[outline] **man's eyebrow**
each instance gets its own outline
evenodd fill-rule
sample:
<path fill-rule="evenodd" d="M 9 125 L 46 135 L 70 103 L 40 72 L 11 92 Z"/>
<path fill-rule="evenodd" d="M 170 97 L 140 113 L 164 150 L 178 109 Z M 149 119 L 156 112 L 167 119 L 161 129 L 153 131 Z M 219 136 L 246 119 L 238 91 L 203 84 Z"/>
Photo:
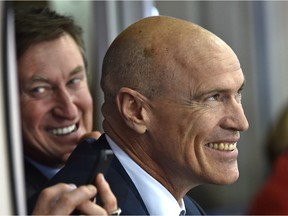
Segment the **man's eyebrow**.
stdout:
<path fill-rule="evenodd" d="M 38 75 L 34 75 L 33 77 L 32 75 L 31 82 L 43 82 L 48 83 L 49 82 L 48 79 L 42 76 Z"/>
<path fill-rule="evenodd" d="M 33 75 L 29 81 L 28 80 L 28 84 L 33 84 L 31 83 L 38 82 L 49 83 L 48 77 L 47 79 L 46 77 L 39 75 Z M 73 76 L 74 75 L 82 72 L 85 71 L 84 67 L 82 66 L 77 66 L 76 68 L 71 71 L 70 76 Z"/>
<path fill-rule="evenodd" d="M 244 83 L 245 85 L 244 81 L 241 86 L 238 90 L 238 91 L 242 91 L 244 87 Z"/>
<path fill-rule="evenodd" d="M 193 99 L 197 99 L 196 100 L 210 94 L 218 93 L 222 93 L 227 92 L 227 89 L 217 88 L 213 89 L 210 89 L 212 90 L 206 91 L 198 92 L 198 94 L 193 96 Z M 238 88 L 237 92 L 241 92 L 243 89 L 245 84 L 245 80 L 244 80 L 240 87 L 241 88 Z"/>
<path fill-rule="evenodd" d="M 246 80 L 245 78 L 242 84 L 238 90 L 238 92 L 242 91 L 246 82 Z"/>
<path fill-rule="evenodd" d="M 85 71 L 85 68 L 82 66 L 77 66 L 75 69 L 74 68 L 70 74 L 70 76 L 72 76 Z"/>
<path fill-rule="evenodd" d="M 49 80 L 47 80 L 49 79 L 40 75 L 34 75 L 31 77 L 26 81 L 22 83 L 20 83 L 20 87 L 22 90 L 26 88 L 30 88 L 31 87 L 37 83 L 39 84 L 40 83 L 44 84 L 42 83 L 50 84 Z"/>

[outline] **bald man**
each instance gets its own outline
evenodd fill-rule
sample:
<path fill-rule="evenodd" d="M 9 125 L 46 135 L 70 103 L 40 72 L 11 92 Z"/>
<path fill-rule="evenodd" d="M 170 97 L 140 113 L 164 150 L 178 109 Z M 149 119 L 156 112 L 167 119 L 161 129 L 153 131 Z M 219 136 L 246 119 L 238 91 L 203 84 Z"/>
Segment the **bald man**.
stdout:
<path fill-rule="evenodd" d="M 205 214 L 196 202 L 185 196 L 188 191 L 201 184 L 230 184 L 236 181 L 239 175 L 237 160 L 238 153 L 237 143 L 240 138 L 240 132 L 248 130 L 248 123 L 241 104 L 241 93 L 244 82 L 244 76 L 237 57 L 230 47 L 223 41 L 212 33 L 193 23 L 179 19 L 163 16 L 157 16 L 143 19 L 133 24 L 119 34 L 109 48 L 105 56 L 103 64 L 101 83 L 105 98 L 102 110 L 104 117 L 103 127 L 105 132 L 99 140 L 87 139 L 76 148 L 66 166 L 53 180 L 51 184 L 63 181 L 85 184 L 101 149 L 112 149 L 115 155 L 114 159 L 107 173 L 106 178 L 115 195 L 124 215 L 162 215 Z"/>

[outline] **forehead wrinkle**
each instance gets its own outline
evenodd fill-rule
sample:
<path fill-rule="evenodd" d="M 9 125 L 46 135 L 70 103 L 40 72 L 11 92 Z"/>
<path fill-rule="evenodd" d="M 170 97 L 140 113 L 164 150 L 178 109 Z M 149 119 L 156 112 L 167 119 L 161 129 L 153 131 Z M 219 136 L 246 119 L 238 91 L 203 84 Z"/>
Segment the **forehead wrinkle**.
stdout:
<path fill-rule="evenodd" d="M 169 37 L 164 43 L 158 44 L 154 44 L 153 49 L 154 53 L 156 53 L 156 49 L 161 55 L 154 55 L 158 62 L 163 63 L 162 67 L 167 68 L 173 68 L 174 74 L 170 76 L 181 76 L 190 72 L 189 77 L 198 77 L 207 71 L 207 69 L 213 68 L 213 70 L 219 68 L 222 70 L 223 68 L 227 69 L 227 65 L 231 64 L 232 68 L 235 64 L 235 68 L 240 69 L 239 60 L 236 64 L 236 60 L 232 65 L 229 61 L 227 64 L 225 59 L 221 60 L 223 63 L 219 65 L 219 59 L 224 58 L 220 55 L 231 55 L 232 52 L 234 56 L 227 56 L 228 62 L 230 58 L 235 57 L 235 54 L 228 49 L 224 42 L 218 42 L 217 45 L 212 44 L 218 40 L 213 37 L 210 37 L 208 33 L 204 32 L 205 37 L 208 40 L 198 40 L 197 36 L 193 35 L 193 39 L 189 38 L 186 34 L 180 41 L 178 36 L 175 41 L 169 40 Z M 186 40 L 186 43 L 181 42 Z"/>
<path fill-rule="evenodd" d="M 209 56 L 209 58 L 204 56 L 202 59 L 198 57 L 198 63 L 195 63 L 195 69 L 202 78 L 206 78 L 208 77 L 220 75 L 224 73 L 229 73 L 241 70 L 241 66 L 239 61 L 235 53 L 231 51 L 232 50 L 228 47 L 225 48 L 221 50 L 223 51 L 220 53 L 219 52 Z"/>
<path fill-rule="evenodd" d="M 189 50 L 185 52 L 186 47 L 184 51 L 180 49 L 172 49 L 174 52 L 163 52 L 164 54 L 158 56 L 160 62 L 166 66 L 163 67 L 170 72 L 161 78 L 169 78 L 171 81 L 167 85 L 168 93 L 172 96 L 176 94 L 180 91 L 188 93 L 184 94 L 178 95 L 179 99 L 188 103 L 196 96 L 203 91 L 203 94 L 208 94 L 208 92 L 216 92 L 231 91 L 231 84 L 228 84 L 226 89 L 216 87 L 210 91 L 209 89 L 198 89 L 204 85 L 198 86 L 201 82 L 207 87 L 207 81 L 210 87 L 213 87 L 215 78 L 213 77 L 227 73 L 239 72 L 241 69 L 240 64 L 236 55 L 229 46 L 226 46 L 225 43 L 218 43 L 216 47 L 210 48 L 210 53 L 202 51 L 201 46 L 197 47 L 200 49 Z M 238 78 L 232 78 L 234 77 L 229 77 L 237 82 Z M 213 80 L 211 84 L 208 82 L 212 78 Z M 178 83 L 182 83 L 180 89 Z M 165 50 L 163 47 L 161 51 Z M 235 89 L 237 92 L 239 89 Z"/>
<path fill-rule="evenodd" d="M 198 98 L 205 95 L 214 93 L 232 93 L 241 91 L 243 89 L 245 82 L 245 78 L 243 73 L 239 73 L 239 75 L 237 76 L 231 77 L 228 79 L 224 79 L 227 81 L 219 83 L 219 85 L 215 85 L 215 79 L 206 80 L 201 83 L 200 81 L 198 84 L 199 85 L 191 86 L 191 92 L 197 93 L 192 97 L 196 97 L 195 96 Z M 239 77 L 240 75 L 241 77 L 241 78 Z"/>

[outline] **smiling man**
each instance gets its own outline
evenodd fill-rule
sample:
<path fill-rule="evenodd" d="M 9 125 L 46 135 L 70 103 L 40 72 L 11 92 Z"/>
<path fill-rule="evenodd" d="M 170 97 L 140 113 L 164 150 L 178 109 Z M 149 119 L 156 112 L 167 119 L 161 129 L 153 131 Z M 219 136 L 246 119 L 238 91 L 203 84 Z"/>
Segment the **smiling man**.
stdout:
<path fill-rule="evenodd" d="M 27 8 L 15 10 L 15 22 L 17 53 L 17 60 L 20 96 L 21 119 L 25 161 L 25 182 L 27 199 L 44 186 L 63 166 L 83 135 L 90 134 L 92 129 L 92 99 L 88 86 L 84 50 L 84 44 L 82 40 L 82 30 L 71 17 L 61 15 L 47 8 L 33 8 L 28 4 Z M 93 182 L 89 182 L 93 185 L 86 185 L 78 188 L 74 185 L 68 184 L 60 184 L 54 185 L 43 191 L 34 210 L 29 208 L 29 213 L 41 215 L 49 215 L 53 214 L 70 215 L 75 209 L 84 214 L 106 214 L 117 209 L 117 202 L 106 181 L 99 175 L 95 180 L 96 189 Z M 103 208 L 91 200 L 98 192 L 103 200 Z"/>
<path fill-rule="evenodd" d="M 179 19 L 163 16 L 144 18 L 133 24 L 118 35 L 109 48 L 103 62 L 101 85 L 105 98 L 102 110 L 104 116 L 103 127 L 105 132 L 98 141 L 88 140 L 77 146 L 66 165 L 52 181 L 60 181 L 85 182 L 93 168 L 92 164 L 101 148 L 111 148 L 116 156 L 106 176 L 122 210 L 124 215 L 148 215 L 178 215 L 187 214 L 192 215 L 205 214 L 200 207 L 185 195 L 188 191 L 201 184 L 230 184 L 236 181 L 239 175 L 237 160 L 238 154 L 237 143 L 240 138 L 240 132 L 248 130 L 248 123 L 241 104 L 241 93 L 244 82 L 244 76 L 237 57 L 230 47 L 218 37 L 212 33 L 193 23 Z M 83 171 L 80 176 L 76 174 L 76 169 Z M 76 162 L 81 161 L 82 166 Z M 65 178 L 69 174 L 71 178 Z"/>
<path fill-rule="evenodd" d="M 43 11 L 42 17 L 40 13 L 22 15 L 22 13 L 16 14 L 16 35 L 18 62 L 18 67 L 20 90 L 20 96 L 21 116 L 24 151 L 26 159 L 40 170 L 50 170 L 43 173 L 47 179 L 51 178 L 65 163 L 68 157 L 77 144 L 81 136 L 92 130 L 92 98 L 89 91 L 83 53 L 81 53 L 83 44 L 79 36 L 81 31 L 75 26 L 73 30 L 72 22 L 68 25 L 64 23 L 70 20 L 55 16 L 51 16 L 51 26 L 44 23 L 50 21 L 46 18 Z M 31 30 L 32 26 L 38 26 L 35 31 Z M 62 32 L 56 29 L 62 26 Z M 33 175 L 34 180 L 37 181 L 37 176 Z M 31 23 L 26 26 L 28 19 Z M 78 40 L 73 39 L 73 35 Z M 31 178 L 28 174 L 27 178 Z"/>
<path fill-rule="evenodd" d="M 56 40 L 40 42 L 29 47 L 19 60 L 18 63 L 21 94 L 20 93 L 22 116 L 23 139 L 25 154 L 34 160 L 39 162 L 44 165 L 57 168 L 62 167 L 82 135 L 92 130 L 92 100 L 87 83 L 86 72 L 83 59 L 75 42 L 69 34 L 65 34 Z"/>

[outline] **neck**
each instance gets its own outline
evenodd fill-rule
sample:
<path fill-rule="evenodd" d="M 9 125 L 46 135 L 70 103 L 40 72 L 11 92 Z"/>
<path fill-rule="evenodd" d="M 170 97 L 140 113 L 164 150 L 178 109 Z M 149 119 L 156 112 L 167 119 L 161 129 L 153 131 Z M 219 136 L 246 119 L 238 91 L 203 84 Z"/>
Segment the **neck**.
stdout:
<path fill-rule="evenodd" d="M 185 195 L 192 187 L 187 184 L 183 183 L 184 178 L 180 175 L 177 169 L 175 169 L 176 165 L 171 167 L 171 159 L 169 163 L 160 155 L 156 155 L 155 150 L 148 140 L 145 134 L 140 135 L 132 131 L 133 130 L 128 131 L 122 127 L 122 129 L 117 130 L 111 126 L 108 122 L 103 123 L 103 127 L 106 134 L 134 161 L 144 170 L 155 179 L 165 187 L 175 198 L 180 204 L 181 200 Z M 122 131 L 119 135 L 118 131 Z"/>

